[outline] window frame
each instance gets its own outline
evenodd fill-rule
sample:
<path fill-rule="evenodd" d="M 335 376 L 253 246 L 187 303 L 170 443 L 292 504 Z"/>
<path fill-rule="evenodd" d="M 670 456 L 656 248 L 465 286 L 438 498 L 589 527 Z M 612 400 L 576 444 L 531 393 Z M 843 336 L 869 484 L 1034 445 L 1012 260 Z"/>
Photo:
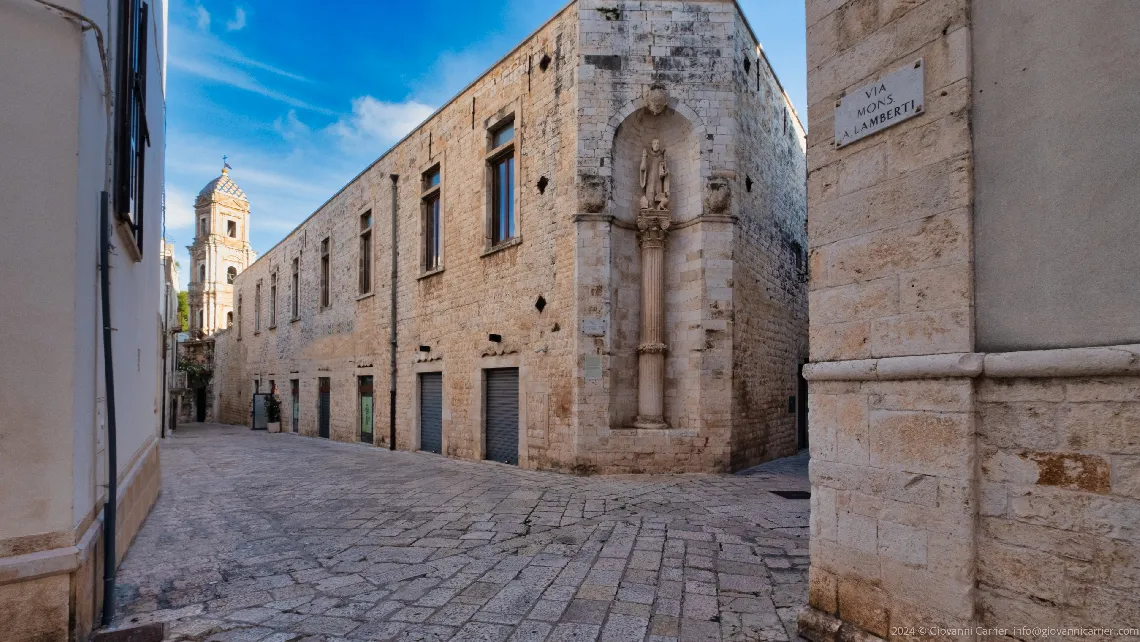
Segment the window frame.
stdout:
<path fill-rule="evenodd" d="M 443 175 L 442 163 L 436 163 L 421 173 L 421 196 L 420 200 L 421 222 L 420 265 L 422 277 L 443 271 L 443 230 L 444 214 L 442 198 Z M 432 176 L 437 177 L 435 184 L 430 183 Z"/>
<path fill-rule="evenodd" d="M 269 313 L 269 324 L 268 329 L 275 329 L 277 326 L 277 317 L 276 313 L 278 286 L 278 272 L 275 268 L 271 273 L 270 278 Z"/>
<path fill-rule="evenodd" d="M 300 316 L 300 261 L 301 255 L 299 254 L 293 258 L 291 272 L 291 301 L 290 305 L 291 317 L 291 322 L 297 321 Z"/>
<path fill-rule="evenodd" d="M 373 210 L 370 208 L 361 213 L 358 217 L 360 228 L 358 239 L 358 296 L 363 297 L 373 294 L 374 274 L 373 265 L 375 261 L 373 235 L 374 223 Z M 367 227 L 364 226 L 365 218 L 367 218 Z"/>
<path fill-rule="evenodd" d="M 261 329 L 261 303 L 262 281 L 258 280 L 255 285 L 255 295 L 254 326 L 254 334 L 256 335 L 260 333 Z"/>
<path fill-rule="evenodd" d="M 487 121 L 485 130 L 487 151 L 485 155 L 485 241 L 484 254 L 489 254 L 522 242 L 519 208 L 519 144 L 520 126 L 517 107 L 501 111 L 496 117 Z M 499 229 L 498 194 L 498 167 L 505 162 L 510 162 L 511 166 L 509 181 L 510 194 L 509 198 L 511 235 L 503 235 Z M 493 146 L 495 135 L 508 126 L 514 129 L 511 139 L 497 146 Z"/>
<path fill-rule="evenodd" d="M 319 309 L 324 310 L 331 307 L 331 235 L 323 238 L 320 242 L 320 270 L 319 299 Z"/>
<path fill-rule="evenodd" d="M 139 0 L 127 0 L 119 14 L 117 64 L 117 87 L 114 112 L 115 159 L 113 172 L 115 213 L 121 229 L 131 237 L 134 246 L 132 250 L 140 261 L 144 252 L 145 188 L 146 151 L 151 145 L 147 120 L 147 81 L 150 28 L 149 3 Z"/>
<path fill-rule="evenodd" d="M 239 237 L 239 229 L 237 221 L 230 219 L 226 219 L 227 231 L 227 238 L 238 239 Z M 232 228 L 232 234 L 230 233 Z"/>

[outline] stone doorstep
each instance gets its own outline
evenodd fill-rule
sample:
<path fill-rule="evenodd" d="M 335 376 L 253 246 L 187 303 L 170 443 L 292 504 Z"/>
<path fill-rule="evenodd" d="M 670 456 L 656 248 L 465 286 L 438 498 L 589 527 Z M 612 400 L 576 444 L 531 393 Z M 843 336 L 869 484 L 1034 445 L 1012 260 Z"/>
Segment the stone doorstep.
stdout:
<path fill-rule="evenodd" d="M 94 632 L 90 642 L 161 642 L 165 635 L 165 623 L 158 622 L 148 624 L 127 626 Z"/>
<path fill-rule="evenodd" d="M 807 605 L 801 612 L 798 618 L 797 631 L 800 636 L 812 642 L 883 642 L 882 638 L 867 632 L 852 624 Z"/>

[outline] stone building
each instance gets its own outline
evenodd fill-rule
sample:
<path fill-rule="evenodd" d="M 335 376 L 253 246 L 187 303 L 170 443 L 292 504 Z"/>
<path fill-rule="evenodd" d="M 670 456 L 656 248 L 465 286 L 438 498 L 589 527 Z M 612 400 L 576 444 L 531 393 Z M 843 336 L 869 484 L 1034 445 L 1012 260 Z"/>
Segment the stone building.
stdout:
<path fill-rule="evenodd" d="M 804 131 L 739 9 L 732 1 L 578 1 L 565 8 L 341 190 L 235 281 L 236 328 L 218 337 L 216 355 L 223 421 L 246 422 L 252 392 L 277 389 L 283 405 L 283 430 L 388 446 L 433 451 L 468 459 L 492 459 L 528 467 L 583 472 L 727 471 L 796 452 L 798 375 L 807 352 Z"/>
<path fill-rule="evenodd" d="M 1140 160 L 1140 3 L 1045 0 L 879 2 L 864 0 L 808 0 L 809 196 L 811 363 L 805 370 L 811 393 L 812 561 L 808 608 L 799 621 L 809 640 L 858 639 L 1057 639 L 1078 633 L 1040 633 L 1031 627 L 1137 627 L 1140 621 L 1140 279 L 1139 182 L 1133 179 Z M 1134 639 L 1136 629 L 1078 634 L 1085 639 Z M 875 112 L 879 100 L 891 104 L 891 123 Z"/>
<path fill-rule="evenodd" d="M 194 203 L 196 231 L 193 244 L 188 247 L 191 261 L 188 294 L 190 333 L 208 336 L 230 326 L 233 321 L 233 285 L 238 274 L 248 267 L 256 255 L 249 242 L 250 206 L 245 193 L 229 175 L 230 165 L 224 164 L 220 175 L 208 183 L 199 193 Z"/>
<path fill-rule="evenodd" d="M 159 493 L 164 329 L 162 211 L 164 159 L 166 3 L 161 0 L 124 0 L 111 3 L 0 2 L 0 207 L 0 428 L 0 640 L 7 642 L 61 642 L 86 639 L 102 618 L 104 591 Z"/>

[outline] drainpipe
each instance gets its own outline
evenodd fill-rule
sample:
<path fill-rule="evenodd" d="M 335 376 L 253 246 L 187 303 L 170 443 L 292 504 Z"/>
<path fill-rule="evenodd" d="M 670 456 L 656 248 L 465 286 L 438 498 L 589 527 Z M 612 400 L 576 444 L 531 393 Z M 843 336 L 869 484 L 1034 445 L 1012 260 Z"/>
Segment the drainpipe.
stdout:
<path fill-rule="evenodd" d="M 389 386 L 390 400 L 389 423 L 389 450 L 396 450 L 396 410 L 397 342 L 397 315 L 396 311 L 397 299 L 397 229 L 397 187 L 399 176 L 391 173 L 391 251 L 390 316 L 390 367 Z"/>
<path fill-rule="evenodd" d="M 109 272 L 110 241 L 109 234 L 109 194 L 105 190 L 101 195 L 100 218 L 100 291 L 102 319 L 105 390 L 107 414 L 106 433 L 107 468 L 107 492 L 104 507 L 103 537 L 104 541 L 104 577 L 102 626 L 110 626 L 114 613 L 114 598 L 116 563 L 117 475 L 117 445 L 115 395 L 113 367 Z"/>

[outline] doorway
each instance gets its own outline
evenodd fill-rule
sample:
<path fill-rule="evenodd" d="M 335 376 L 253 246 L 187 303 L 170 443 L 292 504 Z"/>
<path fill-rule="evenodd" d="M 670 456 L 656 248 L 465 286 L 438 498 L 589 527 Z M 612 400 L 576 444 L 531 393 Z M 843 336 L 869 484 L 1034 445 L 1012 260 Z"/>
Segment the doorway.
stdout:
<path fill-rule="evenodd" d="M 195 405 L 196 421 L 200 423 L 205 422 L 206 418 L 206 388 L 197 388 L 195 391 Z"/>
<path fill-rule="evenodd" d="M 319 405 L 318 436 L 326 439 L 330 437 L 330 418 L 331 386 L 331 379 L 327 377 L 322 377 L 318 379 L 319 398 Z"/>
<path fill-rule="evenodd" d="M 486 429 L 486 459 L 514 465 L 518 465 L 519 426 L 518 368 L 487 369 L 485 373 L 486 411 L 485 423 Z"/>
<path fill-rule="evenodd" d="M 373 419 L 373 376 L 358 376 L 358 383 L 359 405 L 359 438 L 362 443 L 374 444 Z"/>

